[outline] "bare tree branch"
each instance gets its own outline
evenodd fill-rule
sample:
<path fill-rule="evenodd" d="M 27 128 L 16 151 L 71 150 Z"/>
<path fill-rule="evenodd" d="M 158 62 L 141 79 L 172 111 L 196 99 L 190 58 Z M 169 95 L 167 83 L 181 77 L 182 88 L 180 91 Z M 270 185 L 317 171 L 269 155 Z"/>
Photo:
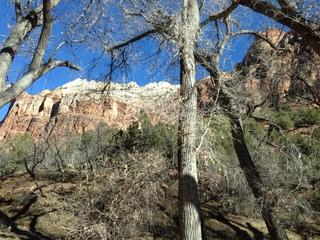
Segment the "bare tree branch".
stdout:
<path fill-rule="evenodd" d="M 127 46 L 144 38 L 150 35 L 157 33 L 157 30 L 156 29 L 152 29 L 139 35 L 130 39 L 127 41 L 112 47 L 108 49 L 105 50 L 108 52 L 109 52 L 113 50 L 117 50 L 123 47 Z"/>
<path fill-rule="evenodd" d="M 0 103 L 0 108 L 17 97 L 20 94 L 24 91 L 33 83 L 39 78 L 47 73 L 53 69 L 57 67 L 61 67 L 62 66 L 67 67 L 71 69 L 77 70 L 81 70 L 81 68 L 67 61 L 51 61 L 47 63 L 32 71 L 29 71 L 21 78 L 14 84 L 11 85 L 7 90 L 2 93 L 1 92 Z"/>
<path fill-rule="evenodd" d="M 74 43 L 79 43 L 84 42 L 87 36 L 84 37 L 80 39 L 70 40 L 64 41 L 60 43 L 59 44 L 52 52 L 50 55 L 50 59 L 53 60 L 53 57 L 59 49 L 63 46 L 67 44 Z"/>
<path fill-rule="evenodd" d="M 249 30 L 242 30 L 235 33 L 229 34 L 224 37 L 223 41 L 219 44 L 217 54 L 216 52 L 215 57 L 211 52 L 211 54 L 205 51 L 198 50 L 195 54 L 196 60 L 213 76 L 217 78 L 217 72 L 219 71 L 217 67 L 219 62 L 220 62 L 222 55 L 227 43 L 229 42 L 229 40 L 237 36 L 242 35 L 249 34 L 259 38 L 263 40 L 268 43 L 271 47 L 277 50 L 284 50 L 284 48 L 279 48 L 276 43 L 275 43 L 270 39 L 268 37 L 256 32 L 257 31 Z M 215 64 L 211 64 L 213 60 Z"/>
<path fill-rule="evenodd" d="M 15 8 L 16 18 L 16 22 L 18 22 L 22 20 L 21 4 L 21 0 L 15 0 Z"/>
<path fill-rule="evenodd" d="M 240 4 L 249 8 L 256 12 L 260 13 L 290 28 L 300 34 L 308 43 L 319 56 L 320 54 L 320 33 L 319 29 L 320 25 L 319 23 L 312 22 L 306 19 L 301 16 L 297 17 L 291 16 L 291 14 L 287 14 L 279 8 L 267 1 L 249 0 L 240 0 Z M 286 4 L 286 2 L 281 2 L 281 4 Z"/>
<path fill-rule="evenodd" d="M 149 23 L 151 22 L 150 19 L 149 19 L 142 13 L 141 12 L 137 13 L 130 12 L 129 10 L 124 7 L 123 0 L 121 0 L 120 3 L 121 9 L 129 15 L 134 16 L 138 16 L 142 17 L 145 21 Z"/>
<path fill-rule="evenodd" d="M 43 3 L 43 26 L 38 44 L 31 63 L 29 68 L 31 72 L 32 71 L 33 71 L 40 66 L 44 56 L 45 51 L 47 47 L 51 34 L 53 23 L 53 18 L 51 15 L 51 0 L 44 0 Z"/>
<path fill-rule="evenodd" d="M 230 6 L 228 8 L 216 15 L 213 15 L 208 18 L 202 22 L 200 23 L 199 27 L 201 28 L 208 24 L 209 23 L 219 19 L 225 19 L 237 8 L 239 4 L 239 0 L 234 0 Z"/>
<path fill-rule="evenodd" d="M 281 7 L 281 9 L 285 14 L 294 18 L 297 18 L 298 17 L 298 13 L 297 13 L 293 4 L 290 0 L 277 0 L 277 1 Z"/>
<path fill-rule="evenodd" d="M 38 26 L 42 25 L 43 14 L 42 13 L 43 9 L 43 5 L 39 3 L 39 6 L 28 14 L 26 17 L 22 17 L 15 25 L 5 43 L 0 51 L 0 93 L 5 90 L 5 82 L 9 69 L 16 54 L 20 47 L 22 42 L 25 38 L 32 30 L 34 28 Z M 51 0 L 51 8 L 55 7 L 61 0 Z M 17 6 L 15 11 L 19 11 Z M 17 4 L 20 2 L 18 1 L 15 3 Z"/>

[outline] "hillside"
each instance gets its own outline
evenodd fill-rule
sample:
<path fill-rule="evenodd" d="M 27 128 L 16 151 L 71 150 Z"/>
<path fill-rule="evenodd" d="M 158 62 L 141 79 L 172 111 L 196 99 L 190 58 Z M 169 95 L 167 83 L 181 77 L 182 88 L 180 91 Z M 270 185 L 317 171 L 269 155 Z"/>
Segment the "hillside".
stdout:
<path fill-rule="evenodd" d="M 0 169 L 0 238 L 7 239 L 178 239 L 177 125 L 179 108 L 179 86 L 161 82 L 140 86 L 133 82 L 125 84 L 99 82 L 92 80 L 76 79 L 52 91 L 46 90 L 36 95 L 21 94 L 11 105 L 8 113 L 0 127 Z M 285 33 L 274 28 L 263 33 L 278 45 L 277 50 L 257 38 L 244 59 L 233 71 L 223 74 L 227 90 L 236 97 L 242 116 L 245 139 L 268 193 L 274 200 L 273 206 L 291 239 L 320 239 L 320 111 L 319 58 L 305 43 L 300 36 L 292 32 Z M 208 77 L 197 81 L 198 102 L 197 145 L 197 160 L 199 171 L 199 195 L 206 239 L 269 239 L 261 215 L 261 207 L 254 198 L 240 167 L 234 150 L 231 129 L 219 92 L 212 80 Z"/>
<path fill-rule="evenodd" d="M 97 176 L 95 182 L 85 183 L 85 175 L 81 176 L 79 172 L 66 172 L 64 181 L 61 174 L 46 172 L 38 176 L 38 181 L 46 197 L 38 197 L 39 192 L 35 190 L 35 185 L 27 174 L 16 174 L 1 180 L 0 187 L 1 224 L 0 239 L 28 239 L 32 240 L 43 239 L 49 240 L 66 239 L 113 239 L 113 234 L 119 239 L 179 239 L 178 233 L 176 204 L 177 200 L 175 184 L 171 185 L 156 186 L 160 194 L 158 199 L 153 199 L 154 203 L 149 203 L 143 206 L 145 209 L 137 208 L 128 209 L 122 204 L 128 204 L 128 207 L 142 207 L 138 202 L 130 203 L 128 197 L 134 195 L 122 193 L 126 188 L 117 190 L 111 198 L 113 203 L 108 211 L 109 215 L 99 221 L 94 221 L 94 216 L 99 216 L 99 209 L 102 203 L 98 201 L 103 193 L 108 192 L 103 177 Z M 202 212 L 205 222 L 204 230 L 208 239 L 216 240 L 241 239 L 249 240 L 268 239 L 266 228 L 261 218 L 244 216 L 225 212 L 222 205 L 215 201 L 206 201 L 202 199 Z M 310 226 L 305 222 L 307 229 L 301 229 L 300 236 L 293 232 L 294 228 L 287 231 L 291 240 L 314 239 L 320 239 L 316 234 L 320 233 L 319 225 L 314 221 Z M 165 183 L 176 182 L 176 178 L 170 177 Z M 90 209 L 90 202 L 89 192 L 92 197 L 94 208 Z M 136 227 L 145 223 L 149 224 L 148 228 Z M 144 199 L 132 199 L 136 201 L 141 201 L 145 204 Z M 132 181 L 137 176 L 127 176 Z M 144 184 L 135 179 L 134 184 Z M 110 179 L 112 183 L 116 183 L 116 179 Z M 127 219 L 124 218 L 123 214 L 128 214 Z M 140 216 L 141 213 L 151 215 Z M 116 212 L 119 216 L 111 215 Z M 112 208 L 118 207 L 118 211 Z M 108 224 L 109 220 L 114 223 Z M 124 201 L 121 205 L 120 200 Z"/>

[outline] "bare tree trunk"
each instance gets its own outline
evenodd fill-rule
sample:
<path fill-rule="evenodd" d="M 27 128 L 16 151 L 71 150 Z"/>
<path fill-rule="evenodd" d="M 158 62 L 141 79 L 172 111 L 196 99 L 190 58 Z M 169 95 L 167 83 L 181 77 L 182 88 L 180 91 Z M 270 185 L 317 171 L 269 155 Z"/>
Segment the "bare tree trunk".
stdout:
<path fill-rule="evenodd" d="M 247 181 L 256 199 L 261 207 L 262 215 L 268 230 L 271 240 L 288 240 L 287 235 L 280 221 L 276 215 L 274 209 L 275 200 L 276 196 L 271 193 L 271 194 L 265 189 L 261 178 L 253 162 L 245 141 L 239 109 L 241 108 L 235 103 L 235 97 L 228 93 L 224 85 L 220 80 L 220 75 L 216 65 L 208 65 L 200 58 L 198 58 L 200 63 L 210 72 L 212 79 L 215 83 L 215 85 L 221 87 L 220 93 L 220 103 L 226 107 L 227 111 L 227 116 L 229 117 L 231 126 L 231 131 L 233 138 L 233 145 L 241 167 L 245 175 Z"/>
<path fill-rule="evenodd" d="M 241 167 L 244 173 L 248 183 L 255 197 L 259 203 L 261 207 L 262 212 L 262 216 L 264 220 L 268 230 L 271 240 L 288 240 L 287 235 L 279 219 L 278 219 L 274 210 L 275 199 L 276 195 L 268 194 L 268 190 L 264 189 L 263 183 L 259 174 L 255 167 L 249 152 L 244 138 L 244 134 L 241 122 L 240 117 L 229 116 L 232 127 L 233 144 Z"/>
<path fill-rule="evenodd" d="M 197 93 L 195 83 L 195 77 L 196 67 L 194 55 L 195 44 L 197 39 L 197 30 L 199 19 L 198 5 L 196 0 L 184 0 L 182 12 L 182 27 L 180 43 L 180 66 L 181 68 L 180 83 L 181 88 L 180 93 L 181 102 L 180 107 L 178 142 L 179 149 L 178 154 L 179 188 L 179 207 L 180 229 L 180 237 L 182 240 L 186 239 L 191 240 L 198 240 L 202 239 L 201 228 L 201 214 L 198 196 L 198 187 L 196 157 L 195 134 L 197 103 Z"/>
<path fill-rule="evenodd" d="M 9 37 L 6 41 L 3 47 L 0 52 L 0 92 L 3 92 L 5 89 L 5 82 L 9 68 L 20 46 L 23 39 L 31 30 L 33 25 L 29 19 L 20 19 L 14 27 Z"/>

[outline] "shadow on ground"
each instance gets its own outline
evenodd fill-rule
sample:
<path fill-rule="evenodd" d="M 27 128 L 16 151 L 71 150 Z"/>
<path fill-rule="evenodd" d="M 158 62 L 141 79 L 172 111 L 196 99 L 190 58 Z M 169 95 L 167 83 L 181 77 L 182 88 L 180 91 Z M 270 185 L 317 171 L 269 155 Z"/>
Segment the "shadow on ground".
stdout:
<path fill-rule="evenodd" d="M 28 210 L 29 210 L 31 206 L 37 202 L 38 196 L 33 194 L 30 194 L 26 199 L 24 205 L 10 217 L 5 213 L 2 211 L 0 211 L 0 229 L 6 229 L 8 230 L 17 236 L 19 236 L 22 240 L 26 239 L 41 240 L 53 240 L 54 238 L 45 235 L 38 231 L 37 232 L 36 226 L 38 222 L 38 218 L 43 215 L 48 213 L 47 212 L 39 214 L 31 215 L 30 217 Z M 29 230 L 25 230 L 21 229 L 17 223 L 17 221 L 27 216 L 30 218 Z M 11 238 L 8 234 L 2 233 L 0 233 L 0 238 L 2 239 Z"/>
<path fill-rule="evenodd" d="M 203 237 L 207 240 L 216 239 L 235 239 L 252 240 L 268 239 L 270 238 L 258 229 L 254 227 L 248 222 L 243 219 L 241 221 L 237 220 L 232 220 L 232 217 L 226 218 L 221 213 L 214 211 L 203 210 L 202 212 L 203 214 L 204 226 L 203 228 L 205 236 Z"/>
<path fill-rule="evenodd" d="M 233 220 L 231 216 L 226 217 L 214 209 L 202 209 L 202 214 L 204 223 L 203 230 L 203 240 L 235 240 L 233 239 L 242 240 L 259 240 L 270 239 L 267 234 L 263 232 L 256 228 L 244 218 L 239 217 L 239 218 Z M 171 216 L 171 218 L 175 223 L 169 226 L 152 226 L 150 230 L 153 234 L 153 239 L 179 239 L 179 223 L 178 216 Z"/>

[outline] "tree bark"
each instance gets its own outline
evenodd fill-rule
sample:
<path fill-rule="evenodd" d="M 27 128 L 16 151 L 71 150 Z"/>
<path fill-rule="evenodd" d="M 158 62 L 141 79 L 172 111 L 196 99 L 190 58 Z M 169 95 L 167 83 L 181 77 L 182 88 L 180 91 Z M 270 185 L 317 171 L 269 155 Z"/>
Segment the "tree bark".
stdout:
<path fill-rule="evenodd" d="M 182 11 L 182 26 L 180 38 L 180 65 L 181 69 L 180 78 L 180 98 L 181 102 L 180 106 L 178 144 L 179 148 L 178 153 L 179 190 L 179 208 L 180 230 L 180 238 L 183 240 L 198 240 L 202 239 L 201 226 L 201 214 L 198 196 L 198 187 L 196 157 L 195 134 L 197 103 L 197 96 L 195 75 L 196 69 L 194 54 L 195 45 L 197 40 L 197 35 L 199 20 L 199 14 L 198 5 L 196 0 L 183 0 Z"/>
<path fill-rule="evenodd" d="M 6 82 L 5 82 L 9 69 L 14 58 L 22 42 L 22 41 L 27 34 L 32 28 L 32 23 L 27 19 L 23 19 L 17 23 L 13 29 L 10 35 L 0 52 L 0 92 L 3 92 L 5 89 Z"/>

